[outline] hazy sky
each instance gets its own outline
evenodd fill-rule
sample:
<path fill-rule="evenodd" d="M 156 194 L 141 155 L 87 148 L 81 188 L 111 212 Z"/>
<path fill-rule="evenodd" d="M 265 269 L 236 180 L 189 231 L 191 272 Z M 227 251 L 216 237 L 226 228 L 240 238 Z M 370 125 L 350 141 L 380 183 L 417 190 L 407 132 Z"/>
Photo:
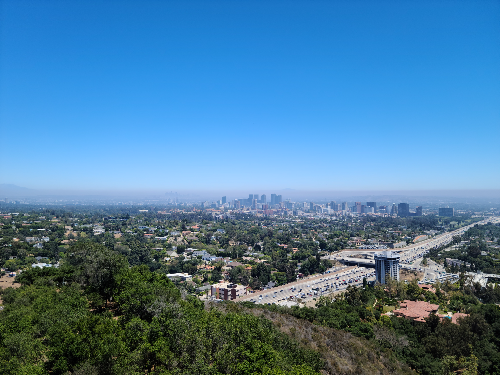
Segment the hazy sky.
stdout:
<path fill-rule="evenodd" d="M 246 189 L 250 192 L 286 188 L 311 190 L 500 189 L 500 3 L 496 1 L 49 1 L 2 0 L 1 4 L 0 83 L 0 182 L 35 188 L 82 189 Z"/>

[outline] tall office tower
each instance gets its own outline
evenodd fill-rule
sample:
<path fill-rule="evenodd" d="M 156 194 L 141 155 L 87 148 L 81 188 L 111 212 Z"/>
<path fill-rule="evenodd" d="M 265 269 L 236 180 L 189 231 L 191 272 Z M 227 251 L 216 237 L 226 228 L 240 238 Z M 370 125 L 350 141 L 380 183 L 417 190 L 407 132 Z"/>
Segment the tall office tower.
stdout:
<path fill-rule="evenodd" d="M 439 208 L 439 216 L 449 217 L 453 217 L 454 215 L 454 208 Z"/>
<path fill-rule="evenodd" d="M 367 202 L 367 206 L 369 207 L 373 207 L 374 211 L 373 209 L 373 212 L 377 212 L 377 207 L 376 202 Z"/>
<path fill-rule="evenodd" d="M 277 205 L 278 204 L 282 202 L 282 195 L 277 195 L 277 199 L 276 197 L 277 201 Z"/>
<path fill-rule="evenodd" d="M 314 202 L 310 202 L 310 207 L 309 208 L 312 212 L 314 209 Z"/>
<path fill-rule="evenodd" d="M 222 204 L 225 204 L 227 202 L 227 198 L 228 197 L 224 196 L 222 198 Z"/>
<path fill-rule="evenodd" d="M 398 204 L 398 216 L 402 217 L 406 217 L 410 216 L 409 205 L 408 203 L 402 203 Z"/>
<path fill-rule="evenodd" d="M 261 203 L 266 204 L 267 202 L 267 200 L 266 195 L 261 195 Z"/>
<path fill-rule="evenodd" d="M 361 202 L 355 202 L 356 211 L 354 212 L 361 213 L 362 213 L 362 207 Z"/>
<path fill-rule="evenodd" d="M 397 254 L 390 251 L 385 251 L 374 254 L 375 263 L 376 279 L 380 284 L 385 284 L 391 278 L 399 282 L 399 263 L 400 255 Z"/>
<path fill-rule="evenodd" d="M 391 210 L 391 215 L 398 215 L 398 209 L 395 203 L 393 203 Z"/>
<path fill-rule="evenodd" d="M 257 199 L 253 199 L 252 205 L 252 209 L 255 210 L 257 209 Z"/>
<path fill-rule="evenodd" d="M 342 211 L 346 211 L 348 210 L 348 206 L 347 202 L 342 202 Z"/>
<path fill-rule="evenodd" d="M 276 196 L 277 198 L 276 194 L 271 194 L 271 206 L 275 205 L 276 203 Z"/>
<path fill-rule="evenodd" d="M 251 202 L 253 201 L 254 197 L 254 195 L 253 194 L 249 194 L 248 200 Z"/>
<path fill-rule="evenodd" d="M 416 210 L 415 216 L 422 216 L 422 206 L 418 206 L 417 205 Z"/>
<path fill-rule="evenodd" d="M 241 202 L 239 200 L 235 200 L 234 205 L 235 209 L 240 209 L 241 207 Z"/>
<path fill-rule="evenodd" d="M 372 207 L 363 205 L 361 206 L 362 208 L 362 213 L 375 213 L 375 209 Z"/>
<path fill-rule="evenodd" d="M 331 201 L 330 203 L 330 207 L 332 210 L 336 210 L 336 206 L 337 206 L 335 201 Z"/>

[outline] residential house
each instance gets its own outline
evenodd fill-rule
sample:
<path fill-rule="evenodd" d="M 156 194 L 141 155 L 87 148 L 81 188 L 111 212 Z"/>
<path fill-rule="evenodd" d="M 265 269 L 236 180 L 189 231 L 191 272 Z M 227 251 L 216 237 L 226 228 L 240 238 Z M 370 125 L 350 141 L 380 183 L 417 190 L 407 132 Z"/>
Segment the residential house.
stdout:
<path fill-rule="evenodd" d="M 51 267 L 53 266 L 51 264 L 43 263 L 35 263 L 37 264 L 32 264 L 32 268 L 38 268 L 36 267 L 40 268 Z"/>
<path fill-rule="evenodd" d="M 176 273 L 172 274 L 167 274 L 167 277 L 171 280 L 179 279 L 182 281 L 192 281 L 192 275 L 190 275 L 186 273 Z"/>
<path fill-rule="evenodd" d="M 427 318 L 432 314 L 436 314 L 439 318 L 444 319 L 451 319 L 452 323 L 458 324 L 458 319 L 468 316 L 468 314 L 460 313 L 456 313 L 451 316 L 447 315 L 437 314 L 439 305 L 433 304 L 423 301 L 413 301 L 405 300 L 400 304 L 400 308 L 391 312 L 396 316 L 402 317 L 418 322 L 425 322 L 425 318 Z"/>

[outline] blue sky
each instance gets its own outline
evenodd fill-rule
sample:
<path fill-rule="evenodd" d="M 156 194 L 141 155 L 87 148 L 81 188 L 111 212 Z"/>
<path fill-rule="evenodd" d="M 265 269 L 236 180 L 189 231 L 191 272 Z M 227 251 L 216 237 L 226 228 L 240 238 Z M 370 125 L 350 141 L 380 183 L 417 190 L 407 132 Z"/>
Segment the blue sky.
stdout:
<path fill-rule="evenodd" d="M 255 189 L 352 190 L 500 189 L 500 2 L 494 1 L 81 1 L 1 1 L 0 87 L 1 181 L 31 188 L 109 190 Z"/>

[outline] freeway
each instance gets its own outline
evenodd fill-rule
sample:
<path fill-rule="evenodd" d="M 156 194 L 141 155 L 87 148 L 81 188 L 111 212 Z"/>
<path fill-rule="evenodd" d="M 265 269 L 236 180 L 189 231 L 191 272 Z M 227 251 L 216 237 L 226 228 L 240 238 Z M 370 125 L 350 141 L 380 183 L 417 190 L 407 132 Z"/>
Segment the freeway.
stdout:
<path fill-rule="evenodd" d="M 421 263 L 424 255 L 428 253 L 432 249 L 448 245 L 452 242 L 454 236 L 461 236 L 469 229 L 475 225 L 484 225 L 489 222 L 496 223 L 500 222 L 500 218 L 496 217 L 492 217 L 469 225 L 458 229 L 454 231 L 445 233 L 417 244 L 411 245 L 403 249 L 399 252 L 401 256 L 400 264 L 402 268 L 424 272 L 424 281 L 431 282 L 448 278 L 456 278 L 458 275 L 446 274 L 443 266 L 436 263 L 431 260 L 428 260 L 428 265 L 424 267 Z"/>
<path fill-rule="evenodd" d="M 475 225 L 483 225 L 489 222 L 496 223 L 500 222 L 500 217 L 492 217 L 466 226 L 453 231 L 442 234 L 408 246 L 393 251 L 400 254 L 401 257 L 400 262 L 404 264 L 411 264 L 418 259 L 423 257 L 424 254 L 428 253 L 431 249 L 446 245 L 452 242 L 454 236 L 461 236 L 469 229 Z M 384 251 L 386 250 L 361 250 L 357 251 L 350 250 L 344 251 L 326 257 L 330 259 L 347 262 L 352 262 L 362 264 L 367 266 L 374 265 L 373 259 L 354 258 L 349 255 L 358 254 L 369 254 Z"/>
<path fill-rule="evenodd" d="M 438 247 L 449 244 L 453 239 L 454 236 L 460 236 L 464 234 L 467 230 L 476 225 L 484 225 L 489 222 L 496 223 L 500 222 L 500 217 L 492 217 L 455 230 L 451 232 L 448 232 L 412 245 L 403 248 L 398 252 L 402 253 L 402 257 L 409 258 L 412 254 L 416 253 L 420 253 L 425 250 Z"/>
<path fill-rule="evenodd" d="M 400 255 L 400 268 L 406 269 L 414 271 L 424 272 L 423 281 L 431 283 L 437 281 L 443 281 L 447 279 L 454 280 L 459 276 L 446 273 L 444 267 L 428 259 L 428 265 L 424 267 L 421 263 L 424 255 L 428 253 L 431 249 L 435 249 L 449 244 L 453 241 L 453 237 L 463 235 L 467 230 L 476 225 L 483 225 L 489 222 L 496 223 L 500 222 L 500 217 L 491 217 L 466 226 L 428 239 L 393 251 Z M 325 258 L 342 262 L 346 264 L 356 264 L 361 266 L 372 267 L 376 266 L 372 254 L 386 250 L 370 250 L 360 249 L 359 251 L 347 250 L 333 255 L 327 256 Z M 366 258 L 357 258 L 351 256 L 357 254 L 366 256 Z"/>
<path fill-rule="evenodd" d="M 234 301 L 247 301 L 259 304 L 280 304 L 287 301 L 297 301 L 298 298 L 302 302 L 307 302 L 317 297 L 337 291 L 339 292 L 345 290 L 348 285 L 358 285 L 362 284 L 364 276 L 368 279 L 373 279 L 374 273 L 373 269 L 368 269 L 361 267 L 334 267 L 321 275 L 298 280 L 298 281 L 262 291 L 241 296 Z"/>
<path fill-rule="evenodd" d="M 374 269 L 356 266 L 348 267 L 332 267 L 322 275 L 313 276 L 270 289 L 248 294 L 239 297 L 234 301 L 248 301 L 257 304 L 287 304 L 292 301 L 308 302 L 322 295 L 345 291 L 348 285 L 361 285 L 364 277 L 369 281 L 375 280 L 375 274 Z M 395 251 L 401 255 L 400 267 L 412 270 L 424 271 L 424 282 L 431 282 L 448 280 L 455 281 L 459 275 L 445 274 L 444 267 L 429 259 L 427 267 L 420 265 L 424 255 L 432 249 L 451 243 L 453 236 L 461 235 L 474 225 L 483 225 L 489 222 L 498 223 L 500 218 L 493 217 L 437 236 Z M 370 267 L 374 267 L 374 259 L 351 258 L 350 260 L 356 259 L 356 263 Z M 341 252 L 324 258 L 335 260 L 343 260 L 346 255 Z M 382 250 L 359 250 L 360 254 L 380 252 Z M 355 251 L 349 251 L 349 254 L 358 253 Z"/>

